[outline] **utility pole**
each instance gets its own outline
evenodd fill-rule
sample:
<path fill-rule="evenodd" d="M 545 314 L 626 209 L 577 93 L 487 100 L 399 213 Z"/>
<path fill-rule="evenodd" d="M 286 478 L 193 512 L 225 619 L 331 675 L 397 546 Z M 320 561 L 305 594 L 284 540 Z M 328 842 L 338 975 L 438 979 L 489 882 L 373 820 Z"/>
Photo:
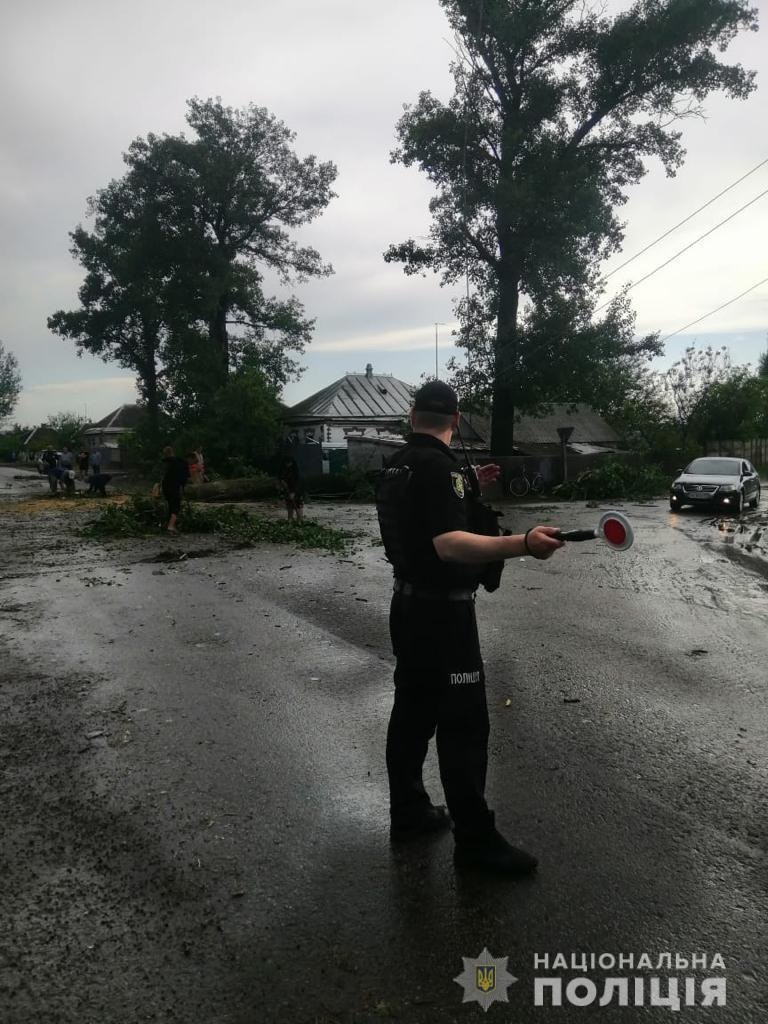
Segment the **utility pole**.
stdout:
<path fill-rule="evenodd" d="M 442 322 L 434 322 L 435 330 L 435 378 L 438 379 L 439 378 L 438 365 L 438 327 L 445 324 Z"/>
<path fill-rule="evenodd" d="M 557 430 L 561 443 L 562 461 L 562 474 L 564 483 L 568 481 L 567 445 L 567 443 L 574 430 L 572 425 L 567 427 L 558 427 Z"/>

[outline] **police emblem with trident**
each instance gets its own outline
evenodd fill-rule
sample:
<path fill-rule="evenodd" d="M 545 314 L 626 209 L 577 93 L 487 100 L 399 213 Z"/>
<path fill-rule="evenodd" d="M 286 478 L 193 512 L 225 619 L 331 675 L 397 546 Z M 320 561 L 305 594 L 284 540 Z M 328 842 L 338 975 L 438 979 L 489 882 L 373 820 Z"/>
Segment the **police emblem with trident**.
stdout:
<path fill-rule="evenodd" d="M 477 1002 L 485 1012 L 495 1001 L 508 1002 L 507 988 L 518 980 L 507 971 L 508 957 L 494 958 L 485 947 L 476 959 L 463 957 L 464 971 L 453 980 L 464 988 L 463 1003 Z"/>

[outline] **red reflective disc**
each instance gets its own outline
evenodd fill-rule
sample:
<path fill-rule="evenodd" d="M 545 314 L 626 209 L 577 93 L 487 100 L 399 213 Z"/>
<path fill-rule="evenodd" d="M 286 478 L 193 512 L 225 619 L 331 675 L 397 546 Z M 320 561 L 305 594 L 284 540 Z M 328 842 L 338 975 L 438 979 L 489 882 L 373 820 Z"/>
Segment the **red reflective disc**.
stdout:
<path fill-rule="evenodd" d="M 624 526 L 619 520 L 613 519 L 607 519 L 603 525 L 603 532 L 606 540 L 611 544 L 619 546 L 625 543 L 626 537 L 626 530 Z"/>

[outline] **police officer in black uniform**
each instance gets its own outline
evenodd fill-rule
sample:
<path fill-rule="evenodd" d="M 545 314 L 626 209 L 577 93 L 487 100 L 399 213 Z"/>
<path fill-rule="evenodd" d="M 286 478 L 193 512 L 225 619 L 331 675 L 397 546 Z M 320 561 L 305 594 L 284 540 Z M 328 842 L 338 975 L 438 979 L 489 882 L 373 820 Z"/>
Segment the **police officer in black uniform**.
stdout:
<path fill-rule="evenodd" d="M 476 504 L 480 484 L 496 479 L 500 468 L 489 465 L 476 470 L 464 465 L 448 446 L 459 421 L 457 395 L 447 384 L 432 380 L 417 392 L 411 414 L 412 432 L 405 446 L 387 462 L 377 492 L 377 507 L 384 546 L 396 576 L 390 614 L 390 631 L 395 658 L 395 699 L 388 730 L 386 756 L 390 787 L 391 837 L 395 841 L 454 826 L 456 865 L 514 873 L 531 873 L 538 863 L 532 855 L 509 844 L 497 830 L 484 796 L 489 728 L 484 672 L 475 617 L 475 591 L 492 563 L 524 555 L 548 559 L 562 544 L 554 527 L 536 526 L 524 535 L 483 535 L 477 528 Z M 433 805 L 423 785 L 422 770 L 429 741 L 435 735 L 441 778 L 448 808 Z"/>

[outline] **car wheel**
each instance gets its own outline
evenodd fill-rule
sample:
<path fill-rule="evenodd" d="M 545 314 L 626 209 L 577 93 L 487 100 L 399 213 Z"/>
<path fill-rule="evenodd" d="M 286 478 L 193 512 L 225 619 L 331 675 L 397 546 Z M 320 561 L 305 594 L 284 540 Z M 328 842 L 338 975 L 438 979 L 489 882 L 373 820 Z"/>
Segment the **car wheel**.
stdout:
<path fill-rule="evenodd" d="M 737 498 L 737 504 L 735 510 L 736 516 L 741 516 L 744 510 L 744 496 L 743 491 L 739 491 Z"/>
<path fill-rule="evenodd" d="M 755 496 L 751 503 L 751 507 L 756 510 L 759 506 L 761 497 L 761 489 L 758 487 L 755 493 Z"/>

